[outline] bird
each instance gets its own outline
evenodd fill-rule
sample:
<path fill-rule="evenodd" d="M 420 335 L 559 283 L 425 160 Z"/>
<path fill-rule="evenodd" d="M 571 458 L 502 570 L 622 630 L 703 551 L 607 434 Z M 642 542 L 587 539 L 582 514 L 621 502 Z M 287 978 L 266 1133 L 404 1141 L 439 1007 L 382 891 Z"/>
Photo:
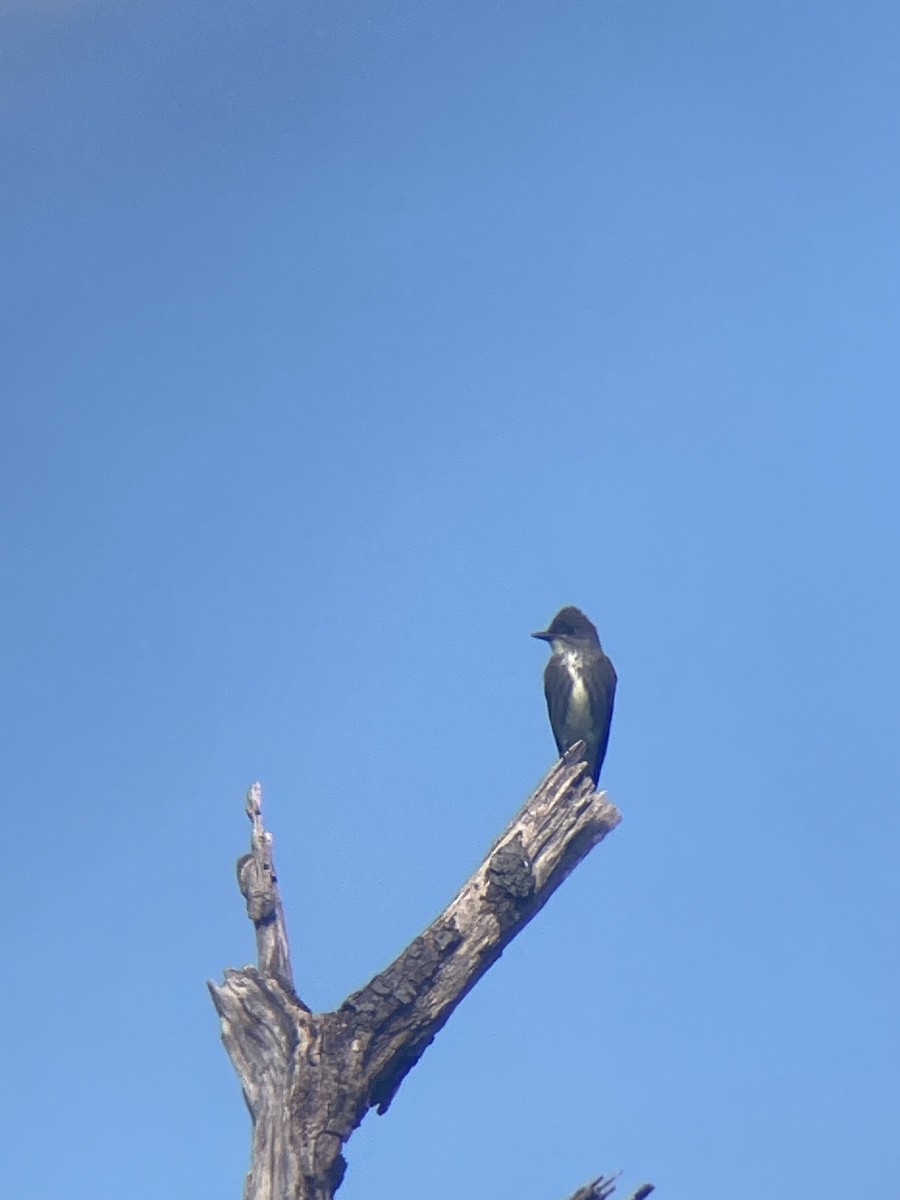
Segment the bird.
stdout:
<path fill-rule="evenodd" d="M 603 651 L 596 628 L 587 616 L 575 606 L 566 606 L 555 615 L 547 629 L 533 633 L 534 637 L 550 644 L 551 655 L 544 672 L 544 688 L 551 728 L 561 757 L 578 739 L 586 743 L 585 757 L 591 777 L 596 788 L 608 743 L 617 679 L 613 664 Z"/>

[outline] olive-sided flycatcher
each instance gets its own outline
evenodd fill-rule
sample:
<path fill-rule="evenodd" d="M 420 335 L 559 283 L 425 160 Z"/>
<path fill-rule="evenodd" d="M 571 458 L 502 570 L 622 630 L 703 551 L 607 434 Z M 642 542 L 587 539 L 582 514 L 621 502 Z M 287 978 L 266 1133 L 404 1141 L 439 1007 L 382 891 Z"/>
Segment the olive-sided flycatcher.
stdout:
<path fill-rule="evenodd" d="M 559 610 L 546 631 L 535 632 L 532 636 L 550 643 L 552 653 L 544 673 L 544 687 L 551 727 L 560 755 L 578 740 L 583 740 L 587 747 L 585 756 L 595 787 L 607 749 L 617 678 L 613 665 L 603 651 L 595 626 L 578 608 L 570 606 Z"/>

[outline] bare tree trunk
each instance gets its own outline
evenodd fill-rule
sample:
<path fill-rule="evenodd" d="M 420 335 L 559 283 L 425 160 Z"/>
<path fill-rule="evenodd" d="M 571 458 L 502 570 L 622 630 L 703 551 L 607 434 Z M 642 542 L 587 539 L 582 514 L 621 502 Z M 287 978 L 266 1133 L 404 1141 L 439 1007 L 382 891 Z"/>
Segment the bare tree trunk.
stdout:
<path fill-rule="evenodd" d="M 252 821 L 251 852 L 238 861 L 238 881 L 257 935 L 258 966 L 226 971 L 222 985 L 208 984 L 221 1021 L 223 1041 L 239 1076 L 252 1120 L 252 1164 L 244 1187 L 244 1200 L 331 1200 L 344 1175 L 343 1145 L 371 1107 L 384 1114 L 402 1081 L 462 999 L 580 861 L 621 820 L 618 811 L 594 790 L 579 756 L 585 747 L 578 743 L 551 770 L 446 910 L 387 968 L 333 1012 L 313 1014 L 295 993 L 284 921 L 272 858 L 272 841 L 262 822 L 259 784 L 248 792 L 247 811 Z M 604 1200 L 611 1183 L 601 1177 L 576 1195 Z"/>

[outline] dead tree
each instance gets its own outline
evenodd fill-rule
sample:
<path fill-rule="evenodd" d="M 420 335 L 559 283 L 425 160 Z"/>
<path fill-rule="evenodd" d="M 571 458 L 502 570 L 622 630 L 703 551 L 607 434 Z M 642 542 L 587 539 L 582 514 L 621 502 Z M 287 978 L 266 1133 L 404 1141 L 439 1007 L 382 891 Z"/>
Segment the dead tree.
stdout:
<path fill-rule="evenodd" d="M 579 757 L 585 746 L 579 742 L 555 765 L 443 913 L 384 970 L 332 1012 L 313 1014 L 294 989 L 288 942 L 272 855 L 272 837 L 263 827 L 259 784 L 247 794 L 247 812 L 252 822 L 251 851 L 238 861 L 238 882 L 256 931 L 258 966 L 226 970 L 223 984 L 208 984 L 221 1023 L 223 1042 L 241 1081 L 252 1122 L 251 1166 L 244 1186 L 244 1200 L 331 1200 L 345 1173 L 343 1146 L 371 1107 L 384 1114 L 404 1078 L 468 992 L 586 854 L 618 824 L 621 815 L 592 784 Z M 602 1176 L 580 1189 L 571 1200 L 606 1200 L 615 1184 Z"/>

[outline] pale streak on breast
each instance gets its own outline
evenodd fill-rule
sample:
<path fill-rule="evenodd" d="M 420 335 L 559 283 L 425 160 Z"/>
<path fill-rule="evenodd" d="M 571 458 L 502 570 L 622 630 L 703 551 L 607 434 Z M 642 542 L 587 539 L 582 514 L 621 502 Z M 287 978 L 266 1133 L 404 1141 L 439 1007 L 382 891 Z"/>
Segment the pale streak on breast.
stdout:
<path fill-rule="evenodd" d="M 572 688 L 566 722 L 570 728 L 583 734 L 591 732 L 591 719 L 589 697 L 583 682 L 581 673 L 578 669 L 578 660 L 575 655 L 567 654 L 564 659 L 565 666 L 569 673 L 572 680 Z"/>

